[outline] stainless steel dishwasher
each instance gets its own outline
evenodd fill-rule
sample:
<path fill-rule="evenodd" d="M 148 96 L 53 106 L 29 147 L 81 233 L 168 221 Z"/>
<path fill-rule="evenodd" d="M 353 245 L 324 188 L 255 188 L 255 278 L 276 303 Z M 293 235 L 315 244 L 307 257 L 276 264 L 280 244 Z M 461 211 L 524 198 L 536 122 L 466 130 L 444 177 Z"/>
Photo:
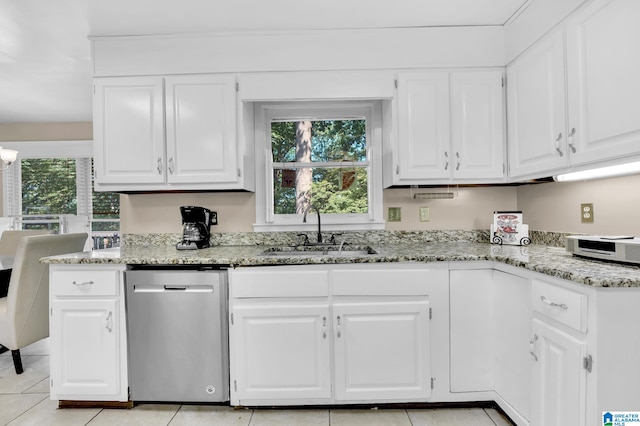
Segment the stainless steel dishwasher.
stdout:
<path fill-rule="evenodd" d="M 226 270 L 201 269 L 197 270 L 155 266 L 125 271 L 130 395 L 132 401 L 175 402 L 220 402 L 229 400 L 228 322 L 228 279 Z"/>

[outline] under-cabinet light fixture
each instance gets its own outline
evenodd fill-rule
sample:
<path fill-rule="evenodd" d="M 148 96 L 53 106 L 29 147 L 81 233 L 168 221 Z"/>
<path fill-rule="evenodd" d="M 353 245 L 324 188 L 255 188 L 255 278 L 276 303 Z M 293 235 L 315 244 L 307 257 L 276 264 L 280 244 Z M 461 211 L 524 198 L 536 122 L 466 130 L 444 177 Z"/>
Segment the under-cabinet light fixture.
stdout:
<path fill-rule="evenodd" d="M 612 166 L 610 166 L 594 169 L 567 173 L 554 176 L 554 180 L 558 182 L 568 182 L 572 181 L 596 179 L 629 175 L 637 173 L 640 173 L 640 161 L 630 163 Z"/>
<path fill-rule="evenodd" d="M 0 168 L 0 172 L 8 169 L 15 160 L 16 162 L 18 151 L 10 149 L 6 149 L 1 146 L 0 147 L 0 159 L 5 165 L 5 167 Z"/>
<path fill-rule="evenodd" d="M 413 196 L 414 199 L 453 199 L 454 197 L 454 193 L 452 192 L 434 192 L 430 193 L 414 193 Z"/>

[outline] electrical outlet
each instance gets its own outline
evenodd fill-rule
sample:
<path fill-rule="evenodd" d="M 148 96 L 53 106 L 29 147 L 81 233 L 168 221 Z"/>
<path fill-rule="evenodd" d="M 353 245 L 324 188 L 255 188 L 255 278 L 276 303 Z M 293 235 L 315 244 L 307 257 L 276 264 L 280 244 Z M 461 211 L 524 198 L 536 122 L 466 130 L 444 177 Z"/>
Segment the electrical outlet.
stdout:
<path fill-rule="evenodd" d="M 388 210 L 388 221 L 391 222 L 400 222 L 401 220 L 401 208 L 399 207 L 389 207 Z"/>
<path fill-rule="evenodd" d="M 420 221 L 422 222 L 426 222 L 430 221 L 430 212 L 429 207 L 420 207 Z"/>
<path fill-rule="evenodd" d="M 582 223 L 593 223 L 594 221 L 594 211 L 593 204 L 591 203 L 584 203 L 586 204 L 581 204 L 581 219 Z"/>

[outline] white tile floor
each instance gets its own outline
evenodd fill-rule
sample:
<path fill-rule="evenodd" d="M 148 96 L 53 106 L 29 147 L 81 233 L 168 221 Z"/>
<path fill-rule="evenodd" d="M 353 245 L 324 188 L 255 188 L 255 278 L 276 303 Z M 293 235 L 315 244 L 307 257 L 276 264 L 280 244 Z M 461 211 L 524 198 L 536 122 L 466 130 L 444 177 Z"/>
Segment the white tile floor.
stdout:
<path fill-rule="evenodd" d="M 49 400 L 49 375 L 48 338 L 21 350 L 25 372 L 21 375 L 15 375 L 10 352 L 0 355 L 0 425 L 62 425 L 66 426 L 83 425 L 163 425 L 180 426 L 184 425 L 235 426 L 304 426 L 309 425 L 354 426 L 359 425 L 380 426 L 508 426 L 513 424 L 496 409 L 470 408 L 402 409 L 353 409 L 347 408 L 315 409 L 234 409 L 229 407 L 168 404 L 140 404 L 131 409 L 57 409 L 57 401 Z"/>

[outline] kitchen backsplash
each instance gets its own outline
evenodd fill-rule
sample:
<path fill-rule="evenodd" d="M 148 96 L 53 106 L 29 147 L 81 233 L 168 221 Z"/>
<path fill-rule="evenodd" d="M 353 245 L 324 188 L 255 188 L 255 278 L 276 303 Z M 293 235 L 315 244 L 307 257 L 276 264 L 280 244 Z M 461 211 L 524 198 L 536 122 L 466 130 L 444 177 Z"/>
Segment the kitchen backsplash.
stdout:
<path fill-rule="evenodd" d="M 418 243 L 462 241 L 489 243 L 489 229 L 485 230 L 436 230 L 414 231 L 361 231 L 343 232 L 335 237 L 338 244 L 343 240 L 351 244 L 363 245 L 400 244 L 404 242 Z M 211 239 L 212 245 L 288 245 L 301 244 L 303 239 L 299 236 L 300 232 L 268 232 L 260 233 L 248 232 L 246 233 L 213 233 Z M 122 234 L 122 246 L 129 246 L 176 245 L 180 240 L 182 234 L 163 233 L 159 234 Z M 566 233 L 562 233 L 539 231 L 529 231 L 532 244 L 560 247 L 564 247 Z M 311 240 L 315 237 L 315 232 L 306 232 Z M 332 233 L 326 232 L 326 238 L 330 237 Z"/>

